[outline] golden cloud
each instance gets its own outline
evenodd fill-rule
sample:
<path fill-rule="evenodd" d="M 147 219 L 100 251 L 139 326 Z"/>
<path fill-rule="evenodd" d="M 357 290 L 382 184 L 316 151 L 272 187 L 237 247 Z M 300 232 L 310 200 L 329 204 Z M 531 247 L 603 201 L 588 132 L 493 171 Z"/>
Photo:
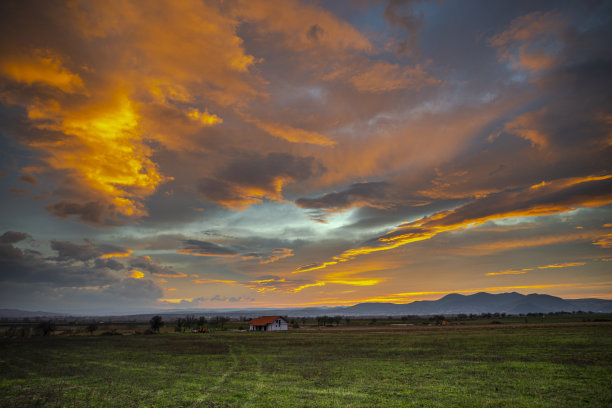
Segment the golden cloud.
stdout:
<path fill-rule="evenodd" d="M 78 108 L 59 107 L 57 112 L 54 104 L 47 106 L 36 104 L 29 107 L 29 115 L 39 129 L 61 132 L 63 136 L 62 141 L 50 140 L 32 140 L 29 145 L 45 153 L 44 159 L 51 169 L 66 171 L 86 191 L 94 191 L 96 196 L 107 200 L 120 215 L 139 217 L 147 214 L 141 201 L 154 192 L 157 186 L 167 179 L 158 173 L 157 166 L 150 160 L 151 150 L 146 144 L 139 126 L 139 116 L 136 110 L 136 105 L 123 90 L 119 90 L 105 102 Z"/>
<path fill-rule="evenodd" d="M 526 188 L 519 192 L 504 192 L 482 198 L 452 210 L 439 212 L 431 216 L 401 225 L 378 238 L 370 244 L 348 250 L 326 262 L 307 265 L 297 269 L 292 273 L 300 273 L 324 268 L 354 259 L 356 256 L 394 249 L 407 244 L 430 239 L 441 233 L 481 225 L 489 221 L 517 217 L 528 217 L 558 214 L 582 207 L 598 207 L 612 203 L 612 193 L 609 189 L 609 180 L 612 176 L 606 175 L 580 178 L 563 179 L 548 183 L 537 189 Z"/>
<path fill-rule="evenodd" d="M 144 278 L 144 273 L 140 271 L 134 270 L 133 270 L 128 273 L 130 273 L 129 277 L 135 279 L 140 279 Z"/>
<path fill-rule="evenodd" d="M 288 141 L 292 143 L 304 143 L 321 145 L 326 146 L 332 146 L 336 144 L 336 142 L 326 136 L 319 133 L 276 123 L 264 122 L 258 120 L 250 119 L 251 122 L 255 124 L 260 128 L 270 134 Z"/>
<path fill-rule="evenodd" d="M 70 72 L 64 65 L 59 55 L 50 50 L 33 49 L 29 54 L 11 55 L 5 55 L 0 60 L 0 74 L 18 82 L 29 84 L 41 84 L 57 88 L 68 93 L 83 92 L 83 82 L 79 75 Z"/>
<path fill-rule="evenodd" d="M 102 254 L 100 257 L 104 259 L 106 259 L 114 257 L 126 257 L 130 256 L 133 252 L 132 250 L 127 250 L 124 252 L 115 252 Z"/>

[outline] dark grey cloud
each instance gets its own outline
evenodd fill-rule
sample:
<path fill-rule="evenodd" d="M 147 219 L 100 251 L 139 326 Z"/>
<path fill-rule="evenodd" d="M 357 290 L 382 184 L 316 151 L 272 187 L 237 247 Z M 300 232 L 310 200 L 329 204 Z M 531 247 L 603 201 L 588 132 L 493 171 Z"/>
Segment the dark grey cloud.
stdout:
<path fill-rule="evenodd" d="M 221 256 L 219 257 L 228 256 L 234 256 L 239 254 L 233 249 L 229 248 L 220 246 L 216 244 L 209 242 L 192 239 L 183 240 L 183 249 L 179 250 L 179 253 L 201 256 Z"/>
<path fill-rule="evenodd" d="M 86 266 L 77 265 L 45 259 L 29 251 L 23 251 L 8 244 L 0 245 L 0 280 L 7 282 L 41 283 L 55 287 L 88 287 L 112 284 L 120 279 L 106 269 L 97 269 Z"/>
<path fill-rule="evenodd" d="M 24 174 L 19 177 L 19 180 L 29 184 L 31 185 L 35 185 L 38 184 L 38 180 L 33 176 L 29 174 Z"/>
<path fill-rule="evenodd" d="M 51 248 L 59 253 L 54 259 L 58 261 L 88 261 L 96 258 L 102 255 L 103 253 L 97 249 L 93 243 L 87 242 L 81 245 L 66 241 L 61 241 L 51 240 Z"/>
<path fill-rule="evenodd" d="M 0 294 L 1 304 L 24 309 L 31 309 L 80 314 L 98 315 L 103 314 L 118 314 L 150 312 L 151 308 L 159 305 L 158 301 L 163 295 L 163 290 L 151 280 L 126 278 L 107 285 L 96 287 L 59 287 L 46 283 L 4 282 L 0 287 Z"/>
<path fill-rule="evenodd" d="M 19 242 L 24 240 L 28 238 L 29 236 L 27 233 L 11 231 L 6 232 L 0 236 L 0 244 L 11 244 Z"/>
<path fill-rule="evenodd" d="M 480 224 L 488 220 L 510 217 L 556 214 L 583 207 L 598 207 L 612 202 L 612 178 L 596 180 L 581 180 L 571 179 L 559 180 L 546 185 L 517 189 L 491 194 L 450 211 L 440 213 L 433 217 L 404 224 L 392 231 L 377 239 L 370 242 L 384 245 L 388 242 L 403 237 L 416 237 L 447 230 L 461 228 L 474 223 Z"/>
<path fill-rule="evenodd" d="M 264 156 L 259 154 L 249 153 L 231 163 L 224 169 L 218 173 L 219 177 L 225 180 L 241 185 L 259 187 L 266 189 L 274 189 L 273 183 L 278 178 L 288 179 L 298 181 L 306 180 L 316 172 L 321 171 L 321 166 L 316 161 L 314 157 L 302 157 L 296 156 L 286 153 L 269 153 Z"/>
<path fill-rule="evenodd" d="M 418 50 L 417 46 L 418 40 L 418 35 L 423 25 L 424 17 L 422 13 L 416 13 L 412 5 L 421 1 L 419 0 L 390 0 L 387 4 L 383 16 L 388 22 L 392 28 L 401 28 L 404 34 L 396 41 L 395 48 L 396 55 L 411 55 L 418 54 Z"/>
<path fill-rule="evenodd" d="M 322 29 L 320 25 L 316 24 L 313 24 L 307 32 L 307 37 L 313 41 L 319 41 L 320 36 L 324 35 L 325 31 Z"/>
<path fill-rule="evenodd" d="M 99 258 L 94 261 L 95 268 L 107 268 L 115 271 L 119 271 L 125 269 L 125 265 L 111 258 L 107 259 L 103 259 Z"/>
<path fill-rule="evenodd" d="M 387 194 L 388 183 L 384 182 L 365 182 L 363 183 L 355 183 L 345 190 L 338 192 L 328 193 L 318 198 L 311 199 L 309 198 L 298 198 L 295 202 L 298 207 L 309 209 L 318 209 L 330 211 L 343 210 L 355 206 L 369 205 L 376 206 L 375 202 L 384 202 Z"/>
<path fill-rule="evenodd" d="M 186 274 L 177 271 L 172 267 L 167 266 L 163 265 L 157 261 L 152 259 L 149 257 L 134 257 L 129 262 L 129 266 L 142 272 L 147 272 L 155 276 L 162 277 L 174 278 L 185 277 Z"/>
<path fill-rule="evenodd" d="M 240 205 L 252 202 L 254 197 L 259 199 L 263 198 L 280 199 L 280 187 L 288 183 L 305 180 L 323 171 L 321 164 L 312 157 L 304 157 L 296 156 L 286 153 L 270 153 L 263 155 L 256 153 L 241 153 L 228 164 L 214 173 L 214 177 L 205 177 L 199 180 L 197 188 L 204 198 L 210 201 L 221 203 L 227 206 Z"/>
<path fill-rule="evenodd" d="M 103 222 L 108 211 L 108 206 L 100 202 L 93 201 L 82 203 L 71 201 L 63 200 L 45 207 L 52 215 L 62 218 L 68 218 L 73 215 L 78 217 L 83 222 L 94 224 L 99 224 Z"/>

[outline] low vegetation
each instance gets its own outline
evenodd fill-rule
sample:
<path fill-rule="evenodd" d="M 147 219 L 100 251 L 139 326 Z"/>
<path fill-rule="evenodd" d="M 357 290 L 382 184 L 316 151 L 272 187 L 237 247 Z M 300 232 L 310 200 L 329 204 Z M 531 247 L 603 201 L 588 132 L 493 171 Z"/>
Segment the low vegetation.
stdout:
<path fill-rule="evenodd" d="M 160 335 L 101 336 L 110 329 L 85 327 L 77 335 L 54 335 L 0 337 L 0 407 L 42 406 L 279 407 L 607 407 L 612 406 L 612 324 L 602 323 L 512 327 L 504 323 L 485 327 L 431 328 L 408 327 L 391 330 L 380 326 L 384 320 L 379 318 L 372 324 L 372 320 L 331 322 L 334 327 L 317 327 L 317 321 L 295 321 L 306 328 L 286 332 L 256 333 L 220 329 L 211 333 L 174 332 L 174 323 L 165 325 Z M 349 329 L 341 330 L 348 323 Z"/>

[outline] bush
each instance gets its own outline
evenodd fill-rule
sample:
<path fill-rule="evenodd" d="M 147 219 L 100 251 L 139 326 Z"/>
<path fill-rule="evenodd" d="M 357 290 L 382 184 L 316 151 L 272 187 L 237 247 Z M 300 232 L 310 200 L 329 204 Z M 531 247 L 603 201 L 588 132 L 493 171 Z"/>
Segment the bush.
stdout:
<path fill-rule="evenodd" d="M 157 315 L 151 318 L 150 323 L 151 330 L 152 330 L 159 333 L 160 329 L 164 324 L 164 323 L 161 316 Z"/>
<path fill-rule="evenodd" d="M 46 336 L 50 334 L 55 331 L 56 331 L 56 325 L 53 321 L 49 320 L 47 321 L 42 321 L 38 324 L 37 328 L 42 335 Z"/>

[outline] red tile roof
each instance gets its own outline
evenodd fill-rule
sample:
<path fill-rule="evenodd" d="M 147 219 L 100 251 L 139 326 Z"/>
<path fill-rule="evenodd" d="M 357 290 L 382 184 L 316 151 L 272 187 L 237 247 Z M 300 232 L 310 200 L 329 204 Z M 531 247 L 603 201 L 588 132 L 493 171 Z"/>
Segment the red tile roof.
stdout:
<path fill-rule="evenodd" d="M 274 323 L 277 319 L 282 318 L 279 316 L 263 316 L 258 318 L 252 319 L 249 323 L 250 325 L 259 326 L 264 326 L 268 324 Z"/>

